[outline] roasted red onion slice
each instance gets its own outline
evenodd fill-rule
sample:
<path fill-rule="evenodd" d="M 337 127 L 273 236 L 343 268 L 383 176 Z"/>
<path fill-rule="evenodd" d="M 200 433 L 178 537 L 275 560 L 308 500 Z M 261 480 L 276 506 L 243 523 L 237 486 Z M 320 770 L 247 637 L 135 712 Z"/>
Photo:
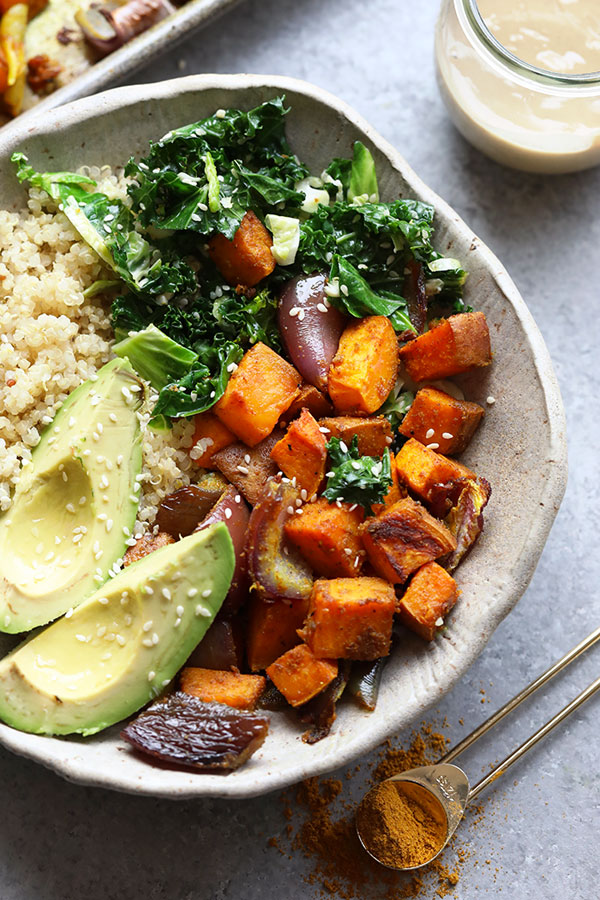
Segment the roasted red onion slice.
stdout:
<path fill-rule="evenodd" d="M 278 314 L 280 331 L 284 345 L 291 360 L 305 380 L 322 391 L 326 390 L 329 366 L 336 353 L 345 322 L 344 317 L 338 310 L 331 306 L 324 292 L 326 276 L 320 273 L 308 276 L 302 274 L 284 285 L 280 297 Z"/>

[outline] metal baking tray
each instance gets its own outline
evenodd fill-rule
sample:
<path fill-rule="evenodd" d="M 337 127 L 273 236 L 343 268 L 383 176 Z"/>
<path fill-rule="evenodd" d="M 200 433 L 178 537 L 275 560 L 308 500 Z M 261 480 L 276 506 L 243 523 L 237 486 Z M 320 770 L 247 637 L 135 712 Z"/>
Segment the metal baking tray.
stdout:
<path fill-rule="evenodd" d="M 74 79 L 0 127 L 4 135 L 18 122 L 22 125 L 33 119 L 40 113 L 55 108 L 73 100 L 92 94 L 118 82 L 174 47 L 194 32 L 237 5 L 242 0 L 189 0 L 185 5 L 120 48 L 97 62 Z"/>

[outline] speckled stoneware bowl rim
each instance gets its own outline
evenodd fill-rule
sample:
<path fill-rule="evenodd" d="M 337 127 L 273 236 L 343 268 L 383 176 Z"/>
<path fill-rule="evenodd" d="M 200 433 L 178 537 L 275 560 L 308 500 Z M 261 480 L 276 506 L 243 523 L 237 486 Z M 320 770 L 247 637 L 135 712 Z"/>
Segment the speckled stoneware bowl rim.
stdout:
<path fill-rule="evenodd" d="M 0 161 L 14 150 L 95 117 L 105 116 L 147 101 L 176 104 L 178 100 L 212 90 L 239 95 L 247 90 L 255 98 L 258 90 L 298 96 L 304 104 L 315 104 L 315 115 L 329 109 L 335 125 L 350 132 L 357 130 L 364 141 L 376 149 L 395 171 L 389 176 L 404 181 L 411 193 L 436 207 L 436 216 L 451 239 L 471 252 L 476 267 L 499 301 L 509 308 L 524 344 L 535 390 L 536 414 L 542 424 L 540 461 L 534 466 L 539 485 L 533 506 L 538 507 L 521 526 L 522 541 L 511 559 L 510 575 L 506 580 L 488 564 L 489 574 L 475 592 L 473 607 L 480 617 L 471 633 L 456 635 L 450 631 L 441 647 L 413 650 L 409 638 L 405 652 L 412 655 L 405 665 L 417 671 L 408 678 L 410 693 L 391 704 L 387 693 L 384 712 L 369 714 L 353 710 L 341 712 L 330 738 L 311 748 L 287 741 L 292 750 L 282 763 L 275 755 L 270 761 L 259 752 L 247 766 L 226 777 L 205 774 L 160 772 L 131 755 L 114 730 L 106 739 L 107 764 L 91 765 L 86 759 L 85 740 L 78 738 L 54 739 L 24 734 L 0 724 L 0 744 L 21 755 L 36 760 L 72 781 L 139 794 L 176 798 L 204 796 L 249 797 L 279 789 L 308 776 L 320 774 L 351 762 L 420 716 L 458 682 L 483 649 L 492 632 L 517 602 L 531 579 L 566 487 L 566 448 L 564 411 L 550 356 L 530 312 L 503 266 L 471 231 L 456 213 L 418 178 L 398 152 L 346 103 L 310 83 L 278 76 L 209 74 L 183 78 L 161 83 L 118 88 L 31 118 L 19 128 L 18 120 L 6 136 L 0 135 Z M 472 555 L 479 554 L 475 569 L 486 553 L 485 540 Z M 119 767 L 114 743 L 128 758 Z M 506 509 L 520 502 L 518 496 L 506 497 Z M 473 593 L 467 573 L 465 594 Z M 292 739 L 299 741 L 300 729 L 296 728 Z M 487 602 L 481 614 L 482 596 Z M 465 608 L 472 602 L 465 596 Z"/>

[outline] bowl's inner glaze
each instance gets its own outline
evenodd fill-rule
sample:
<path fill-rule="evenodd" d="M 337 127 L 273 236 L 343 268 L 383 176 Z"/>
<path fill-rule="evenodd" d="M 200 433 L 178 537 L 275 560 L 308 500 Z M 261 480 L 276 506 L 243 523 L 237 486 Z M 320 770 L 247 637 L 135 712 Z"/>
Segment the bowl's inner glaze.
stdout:
<path fill-rule="evenodd" d="M 487 416 L 462 460 L 490 481 L 493 491 L 481 540 L 456 574 L 462 594 L 443 635 L 430 645 L 408 634 L 396 647 L 384 675 L 377 710 L 369 714 L 343 702 L 330 737 L 312 747 L 300 741 L 301 729 L 291 715 L 273 714 L 270 737 L 250 763 L 227 777 L 166 770 L 148 764 L 127 751 L 117 726 L 91 739 L 58 739 L 22 734 L 0 724 L 0 742 L 55 769 L 70 779 L 135 792 L 181 797 L 197 795 L 252 796 L 346 763 L 406 725 L 454 685 L 484 647 L 492 631 L 517 601 L 532 575 L 564 491 L 566 468 L 563 407 L 547 350 L 526 306 L 500 264 L 447 205 L 420 182 L 401 157 L 344 104 L 319 89 L 291 79 L 259 76 L 196 76 L 155 85 L 118 89 L 41 116 L 36 126 L 0 139 L 0 191 L 5 209 L 23 206 L 27 196 L 14 177 L 9 154 L 18 149 L 27 153 L 36 169 L 64 170 L 84 165 L 122 165 L 130 155 L 144 153 L 148 143 L 173 128 L 199 119 L 220 107 L 250 107 L 283 92 L 291 108 L 287 133 L 292 147 L 317 175 L 334 156 L 350 156 L 354 140 L 362 139 L 374 152 L 382 197 L 412 196 L 436 206 L 436 248 L 460 259 L 469 273 L 466 301 L 487 314 L 495 357 L 493 367 L 458 378 L 468 398 L 486 406 Z M 1 636 L 0 655 L 7 651 L 15 640 Z"/>

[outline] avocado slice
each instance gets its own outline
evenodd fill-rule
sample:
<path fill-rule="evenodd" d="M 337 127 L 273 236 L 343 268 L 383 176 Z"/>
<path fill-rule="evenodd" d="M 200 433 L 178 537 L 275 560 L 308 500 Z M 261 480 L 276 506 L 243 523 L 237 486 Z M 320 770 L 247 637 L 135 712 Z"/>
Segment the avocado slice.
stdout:
<path fill-rule="evenodd" d="M 234 571 L 235 555 L 227 527 L 221 522 L 163 548 L 128 566 L 71 613 L 26 640 L 0 662 L 0 719 L 23 731 L 41 734 L 93 734 L 133 714 L 165 688 L 206 633 L 227 594 Z"/>
<path fill-rule="evenodd" d="M 136 518 L 139 486 L 135 478 L 141 472 L 142 458 L 140 427 L 137 412 L 142 402 L 144 387 L 127 360 L 115 359 L 100 369 L 95 379 L 86 381 L 72 392 L 43 434 L 29 465 L 24 466 L 10 509 L 0 517 L 0 631 L 12 633 L 26 631 L 55 619 L 90 596 L 108 577 L 112 566 L 123 554 Z"/>

